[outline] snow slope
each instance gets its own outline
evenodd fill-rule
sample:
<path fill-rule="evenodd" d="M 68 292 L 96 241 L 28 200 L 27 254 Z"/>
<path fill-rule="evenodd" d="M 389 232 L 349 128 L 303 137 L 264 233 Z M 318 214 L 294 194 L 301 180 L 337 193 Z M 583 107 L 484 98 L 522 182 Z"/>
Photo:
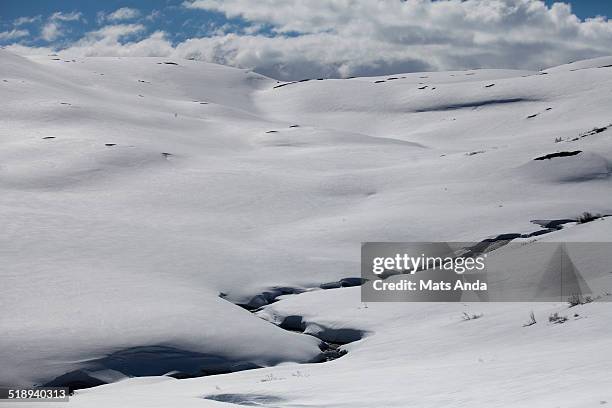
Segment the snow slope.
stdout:
<path fill-rule="evenodd" d="M 508 233 L 527 233 L 542 229 L 531 220 L 573 218 L 585 211 L 612 214 L 610 116 L 612 72 L 604 58 L 536 72 L 501 70 L 404 74 L 390 77 L 317 80 L 285 84 L 248 71 L 193 61 L 156 58 L 87 58 L 71 60 L 52 55 L 25 59 L 0 49 L 0 226 L 1 279 L 7 289 L 0 299 L 0 384 L 41 384 L 68 373 L 109 382 L 127 376 L 160 375 L 174 371 L 195 375 L 205 366 L 211 372 L 321 359 L 318 338 L 284 330 L 227 301 L 258 306 L 266 302 L 258 294 L 275 287 L 305 289 L 359 274 L 359 244 L 363 241 L 476 241 Z M 409 397 L 419 406 L 473 405 L 484 400 L 488 406 L 587 405 L 609 398 L 602 394 L 611 362 L 597 353 L 611 337 L 605 321 L 612 316 L 603 302 L 581 306 L 589 318 L 548 326 L 546 316 L 565 305 L 497 304 L 493 305 L 359 304 L 357 287 L 292 295 L 259 311 L 260 316 L 277 323 L 282 316 L 303 316 L 312 322 L 307 331 L 324 339 L 337 328 L 350 328 L 340 334 L 367 337 L 350 345 L 347 357 L 321 365 L 289 365 L 181 381 L 166 377 L 133 379 L 76 393 L 74 406 L 133 406 L 171 406 L 222 403 L 200 398 L 210 394 L 261 394 L 262 405 L 372 406 L 385 391 L 385 406 L 404 406 Z M 580 230 L 584 240 L 610 241 L 609 219 L 564 229 L 544 236 L 554 241 Z M 554 390 L 553 372 L 580 390 Z M 543 323 L 530 328 L 520 327 L 532 308 Z M 460 313 L 476 307 L 484 318 L 463 323 Z M 549 153 L 579 150 L 576 156 L 533 161 Z M 383 372 L 384 378 L 367 399 L 362 389 Z M 507 385 L 507 402 L 495 400 Z M 598 372 L 588 383 L 578 377 Z M 439 392 L 438 377 L 450 388 Z"/>

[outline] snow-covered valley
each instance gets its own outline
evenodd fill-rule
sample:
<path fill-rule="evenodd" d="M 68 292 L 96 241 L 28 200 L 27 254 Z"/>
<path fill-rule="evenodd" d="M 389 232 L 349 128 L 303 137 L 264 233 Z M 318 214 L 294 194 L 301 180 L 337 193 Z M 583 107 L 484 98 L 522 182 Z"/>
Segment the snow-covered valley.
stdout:
<path fill-rule="evenodd" d="M 73 58 L 51 55 L 24 58 L 0 49 L 0 280 L 0 385 L 66 384 L 103 385 L 77 391 L 70 401 L 72 407 L 187 407 L 249 405 L 272 407 L 593 407 L 611 403 L 612 357 L 607 356 L 612 337 L 610 304 L 602 301 L 569 307 L 568 303 L 361 303 L 358 279 L 361 241 L 479 241 L 508 235 L 516 242 L 612 242 L 612 219 L 603 217 L 587 223 L 567 222 L 538 236 L 547 220 L 573 220 L 585 213 L 612 215 L 612 57 L 583 61 L 539 71 L 485 70 L 420 73 L 283 83 L 249 71 L 190 60 L 158 58 Z M 322 341 L 349 353 L 329 362 Z M 596 291 L 605 298 L 612 292 L 612 272 Z M 548 320 L 555 312 L 568 318 L 562 325 Z M 524 327 L 532 311 L 538 323 Z"/>

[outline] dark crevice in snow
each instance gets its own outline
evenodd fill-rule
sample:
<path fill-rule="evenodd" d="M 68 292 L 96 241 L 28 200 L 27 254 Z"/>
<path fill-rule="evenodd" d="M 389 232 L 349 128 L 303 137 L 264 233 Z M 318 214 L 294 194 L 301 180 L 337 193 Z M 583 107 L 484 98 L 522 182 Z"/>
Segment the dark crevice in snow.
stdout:
<path fill-rule="evenodd" d="M 520 239 L 531 238 L 551 233 L 563 229 L 564 224 L 573 223 L 582 223 L 610 216 L 612 214 L 597 214 L 587 221 L 580 221 L 580 218 L 592 214 L 585 212 L 581 217 L 572 219 L 533 220 L 531 222 L 544 228 L 528 233 L 503 233 L 490 238 L 485 239 L 469 247 L 464 247 L 461 251 L 461 256 L 466 257 L 476 257 L 486 253 L 491 252 L 511 243 L 514 239 Z M 378 276 L 384 280 L 392 276 L 404 274 L 404 271 L 390 270 L 386 270 Z"/>
<path fill-rule="evenodd" d="M 528 115 L 526 118 L 529 119 L 535 118 L 536 117 L 542 113 L 543 112 L 539 112 L 537 113 Z M 548 107 L 543 111 L 548 111 L 552 110 L 552 107 Z"/>
<path fill-rule="evenodd" d="M 344 344 L 334 343 L 321 343 L 327 347 L 322 350 L 321 358 L 321 362 L 326 362 L 335 360 L 349 353 L 344 349 L 339 348 Z"/>
<path fill-rule="evenodd" d="M 541 156 L 534 158 L 534 160 L 549 160 L 554 158 L 575 156 L 579 154 L 583 151 L 579 150 L 575 150 L 577 151 L 565 151 L 552 153 Z"/>
<path fill-rule="evenodd" d="M 571 141 L 576 141 L 581 139 L 587 137 L 604 132 L 609 129 L 612 125 L 612 124 L 610 124 L 600 127 L 595 127 L 592 129 L 586 132 L 581 133 L 578 137 L 571 139 Z"/>
<path fill-rule="evenodd" d="M 273 89 L 279 88 L 282 87 L 289 85 L 293 83 L 296 83 L 294 82 L 288 82 L 290 83 L 285 83 L 278 85 L 274 86 Z"/>
<path fill-rule="evenodd" d="M 306 82 L 311 81 L 311 79 L 307 78 L 308 79 L 303 79 L 295 81 L 292 81 L 284 83 L 279 84 L 273 87 L 273 89 L 278 88 L 280 88 L 288 85 Z M 325 78 L 317 78 L 317 80 L 325 80 Z"/>
<path fill-rule="evenodd" d="M 531 238 L 551 233 L 563 229 L 565 224 L 570 224 L 581 223 L 580 218 L 591 213 L 585 212 L 581 217 L 575 218 L 552 219 L 548 220 L 545 219 L 533 220 L 531 222 L 543 228 L 529 233 L 503 233 L 490 238 L 485 239 L 470 247 L 463 248 L 462 256 L 467 257 L 475 257 L 498 249 L 508 244 L 515 239 L 520 239 Z M 587 221 L 582 221 L 582 223 L 604 218 L 612 216 L 612 214 L 597 214 Z M 383 279 L 387 279 L 388 277 L 400 274 L 396 271 L 386 271 L 379 276 Z"/>
<path fill-rule="evenodd" d="M 333 345 L 337 346 L 344 345 L 360 340 L 365 336 L 366 332 L 362 330 L 349 328 L 341 328 L 335 329 L 322 326 L 316 323 L 312 323 L 312 331 L 309 327 L 309 323 L 304 320 L 303 316 L 295 315 L 289 315 L 281 319 L 277 326 L 286 330 L 311 335 L 323 341 L 329 345 Z"/>
<path fill-rule="evenodd" d="M 302 316 L 296 315 L 291 315 L 283 318 L 277 322 L 270 322 L 285 330 L 315 337 L 321 341 L 319 346 L 321 353 L 314 362 L 325 362 L 337 359 L 347 354 L 346 350 L 341 348 L 341 346 L 360 340 L 366 335 L 366 331 L 350 328 L 331 328 L 312 322 L 306 322 Z"/>
<path fill-rule="evenodd" d="M 67 387 L 72 391 L 79 389 L 95 387 L 125 377 L 159 376 L 166 375 L 176 378 L 191 378 L 212 375 L 223 374 L 262 367 L 251 361 L 237 360 L 222 356 L 195 352 L 162 345 L 152 345 L 124 349 L 95 360 L 88 361 L 86 367 L 62 375 L 44 384 L 44 386 Z M 114 373 L 110 379 L 108 373 Z"/>
<path fill-rule="evenodd" d="M 280 296 L 285 295 L 302 293 L 306 289 L 289 287 L 277 287 L 273 287 L 259 294 L 254 296 L 245 303 L 231 302 L 249 311 L 253 312 L 258 311 L 261 307 L 276 302 Z M 219 297 L 226 299 L 227 294 L 221 293 Z"/>
<path fill-rule="evenodd" d="M 247 304 L 241 303 L 234 303 L 259 317 L 280 328 L 285 330 L 315 337 L 322 342 L 318 345 L 322 353 L 312 362 L 316 363 L 334 360 L 343 356 L 348 353 L 341 346 L 360 340 L 366 335 L 366 331 L 352 328 L 332 328 L 313 322 L 306 322 L 301 315 L 293 315 L 287 316 L 277 321 L 273 321 L 256 314 L 266 306 L 277 301 L 280 295 L 292 295 L 302 293 L 307 290 L 328 289 L 333 289 L 360 286 L 364 284 L 366 280 L 358 277 L 350 277 L 308 289 L 285 287 L 275 287 L 253 297 Z M 221 293 L 220 297 L 229 301 L 226 294 Z"/>
<path fill-rule="evenodd" d="M 358 277 L 347 277 L 349 278 L 344 278 L 337 281 L 324 283 L 318 286 L 322 289 L 333 289 L 342 287 L 346 287 L 361 286 L 366 281 L 362 278 Z M 367 195 L 372 195 L 371 193 Z"/>
<path fill-rule="evenodd" d="M 560 219 L 556 220 L 532 220 L 531 222 L 544 228 L 528 233 L 508 233 L 500 234 L 492 238 L 485 239 L 475 246 L 474 249 L 481 248 L 486 248 L 481 252 L 489 252 L 494 249 L 496 249 L 506 244 L 515 239 L 522 238 L 530 238 L 550 233 L 562 229 L 564 224 L 576 222 L 576 219 Z"/>
<path fill-rule="evenodd" d="M 348 277 L 335 281 L 323 283 L 317 286 L 302 288 L 296 287 L 278 286 L 272 287 L 252 297 L 246 302 L 231 302 L 243 308 L 253 312 L 260 310 L 264 306 L 276 302 L 280 296 L 296 294 L 311 290 L 324 289 L 334 289 L 344 287 L 360 286 L 366 281 L 359 277 Z M 219 296 L 227 300 L 227 294 L 221 292 Z"/>
<path fill-rule="evenodd" d="M 59 376 L 43 385 L 43 387 L 68 387 L 71 394 L 75 390 L 89 388 L 106 384 L 107 382 L 101 380 L 93 377 L 83 370 L 76 370 Z"/>
<path fill-rule="evenodd" d="M 554 231 L 562 229 L 565 224 L 576 222 L 576 219 L 563 218 L 565 219 L 540 220 L 532 220 L 531 222 L 544 228 L 548 230 Z"/>
<path fill-rule="evenodd" d="M 530 238 L 554 232 L 563 229 L 565 224 L 579 223 L 579 218 L 564 218 L 562 219 L 552 219 L 548 220 L 544 219 L 532 220 L 531 223 L 541 226 L 543 228 L 529 233 L 507 233 L 498 235 L 493 238 L 489 238 L 482 241 L 477 245 L 469 249 L 480 250 L 482 251 L 479 253 L 487 252 L 505 245 L 514 239 L 523 238 Z M 605 218 L 611 216 L 610 214 L 599 214 L 593 219 Z"/>
<path fill-rule="evenodd" d="M 99 378 L 98 372 L 113 372 L 125 377 L 168 375 L 180 379 L 222 374 L 258 368 L 262 367 L 250 361 L 239 361 L 215 355 L 211 355 L 160 345 L 152 345 L 121 350 L 99 359 L 88 362 L 87 367 L 61 375 L 46 383 L 42 386 L 68 387 L 70 391 L 102 385 L 117 379 Z M 332 328 L 313 322 L 307 322 L 301 315 L 288 315 L 276 321 L 265 320 L 284 330 L 295 332 L 315 337 L 320 340 L 319 348 L 322 352 L 310 363 L 318 363 L 331 361 L 348 354 L 341 346 L 360 340 L 366 335 L 367 331 L 351 328 Z M 527 234 L 513 233 L 500 234 L 492 238 L 488 238 L 469 248 L 465 256 L 474 256 L 495 250 L 518 238 L 528 238 L 561 230 L 565 224 L 576 223 L 578 219 L 535 220 L 531 222 L 544 228 Z M 279 296 L 303 293 L 307 289 L 278 286 L 253 297 L 247 304 L 234 303 L 254 314 L 265 306 L 277 301 Z M 365 280 L 361 278 L 345 278 L 335 282 L 323 284 L 308 290 L 341 288 L 364 285 Z M 208 396 L 203 398 L 221 401 L 230 401 L 234 394 L 220 394 L 216 396 Z M 226 294 L 221 293 L 219 297 L 226 298 Z M 240 405 L 249 405 L 245 403 L 233 402 Z M 611 216 L 607 214 L 599 217 Z"/>
<path fill-rule="evenodd" d="M 71 391 L 98 386 L 117 380 L 118 378 L 107 379 L 97 373 L 115 373 L 120 377 L 156 376 L 166 375 L 179 379 L 223 374 L 262 367 L 254 362 L 233 360 L 229 358 L 190 351 L 162 345 L 152 345 L 124 349 L 87 363 L 87 367 L 61 375 L 46 383 L 42 386 L 68 387 Z M 265 320 L 281 329 L 315 337 L 320 341 L 319 346 L 321 353 L 310 362 L 319 363 L 335 360 L 348 353 L 342 346 L 362 339 L 368 332 L 352 328 L 333 328 L 314 322 L 307 321 L 301 315 L 288 315 L 275 321 Z M 255 296 L 246 304 L 234 303 L 254 314 L 265 306 L 278 301 L 279 296 L 298 294 L 308 290 L 320 290 L 359 286 L 364 284 L 365 280 L 361 278 L 349 277 L 308 289 L 278 286 L 269 289 Z M 561 230 L 565 224 L 576 223 L 577 219 L 563 218 L 565 219 L 535 220 L 531 221 L 543 228 L 527 234 L 513 233 L 500 234 L 492 238 L 488 238 L 469 248 L 465 248 L 468 252 L 463 256 L 474 256 L 495 250 L 518 238 L 528 238 Z M 221 401 L 230 401 L 235 394 L 223 394 L 208 396 L 203 398 Z M 234 402 L 240 405 L 247 405 L 246 398 L 244 403 Z M 222 293 L 219 297 L 226 298 L 228 295 Z M 611 216 L 607 214 L 597 218 Z"/>

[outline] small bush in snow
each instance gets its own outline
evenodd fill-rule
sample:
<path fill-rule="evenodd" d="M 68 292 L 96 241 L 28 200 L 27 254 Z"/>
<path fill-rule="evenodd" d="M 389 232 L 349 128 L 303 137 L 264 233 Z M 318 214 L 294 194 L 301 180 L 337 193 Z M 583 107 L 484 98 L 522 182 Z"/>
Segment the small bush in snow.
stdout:
<path fill-rule="evenodd" d="M 570 307 L 572 307 L 583 304 L 581 298 L 579 294 L 572 294 L 568 299 L 568 303 Z"/>
<path fill-rule="evenodd" d="M 471 320 L 475 320 L 480 318 L 484 315 L 482 314 L 469 314 L 464 312 L 463 315 L 463 320 L 467 321 Z"/>
<path fill-rule="evenodd" d="M 561 316 L 556 312 L 549 316 L 549 322 L 557 324 L 560 324 L 565 322 L 569 319 L 565 316 Z"/>
<path fill-rule="evenodd" d="M 593 221 L 602 217 L 601 214 L 593 214 L 589 212 L 584 212 L 577 218 L 577 222 L 580 224 L 589 222 Z"/>
<path fill-rule="evenodd" d="M 572 294 L 568 299 L 568 303 L 570 307 L 574 307 L 575 306 L 584 304 L 591 303 L 595 300 L 594 298 L 590 296 L 586 296 L 583 298 L 578 294 Z"/>
<path fill-rule="evenodd" d="M 282 380 L 283 378 L 276 377 L 274 374 L 267 374 L 264 378 L 259 381 L 262 382 L 268 382 Z"/>
<path fill-rule="evenodd" d="M 535 317 L 534 313 L 532 310 L 530 314 L 530 319 L 527 323 L 523 324 L 523 327 L 527 327 L 533 325 L 537 323 Z"/>

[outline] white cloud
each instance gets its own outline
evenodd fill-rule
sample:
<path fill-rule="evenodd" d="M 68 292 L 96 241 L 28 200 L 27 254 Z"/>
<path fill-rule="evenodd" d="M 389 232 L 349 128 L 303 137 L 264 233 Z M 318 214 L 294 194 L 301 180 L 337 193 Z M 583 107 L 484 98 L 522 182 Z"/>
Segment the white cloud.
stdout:
<path fill-rule="evenodd" d="M 28 30 L 18 29 L 14 29 L 10 31 L 8 31 L 0 32 L 0 41 L 8 41 L 13 40 L 24 37 L 29 35 L 29 31 Z"/>
<path fill-rule="evenodd" d="M 173 45 L 162 31 L 145 36 L 146 29 L 138 24 L 111 25 L 86 34 L 81 39 L 66 47 L 64 51 L 76 55 L 115 55 L 193 57 L 203 60 L 246 68 L 280 79 L 361 75 L 380 75 L 411 71 L 494 67 L 536 69 L 559 64 L 578 59 L 612 54 L 612 23 L 604 18 L 581 20 L 572 13 L 569 5 L 557 2 L 549 8 L 540 0 L 388 0 L 298 0 L 291 2 L 280 0 L 193 0 L 183 3 L 187 8 L 210 10 L 223 13 L 229 18 L 240 18 L 246 21 L 246 27 L 221 26 L 202 38 L 193 38 Z"/>
<path fill-rule="evenodd" d="M 142 32 L 146 29 L 142 24 L 120 24 L 118 25 L 112 25 L 106 26 L 94 31 L 88 32 L 84 38 L 79 42 L 89 42 L 93 40 L 104 40 L 117 41 L 124 37 Z"/>
<path fill-rule="evenodd" d="M 134 8 L 122 7 L 109 14 L 105 16 L 105 19 L 112 22 L 127 20 L 138 18 L 140 15 L 140 11 Z"/>
<path fill-rule="evenodd" d="M 64 23 L 69 22 L 73 22 L 82 20 L 82 13 L 78 12 L 72 12 L 68 13 L 60 12 L 55 12 L 48 17 L 47 21 L 41 30 L 41 38 L 48 42 L 52 42 L 65 35 Z"/>
<path fill-rule="evenodd" d="M 64 55 L 77 57 L 78 56 L 170 56 L 174 51 L 171 44 L 165 37 L 163 32 L 155 32 L 143 38 L 138 38 L 138 36 L 143 34 L 147 30 L 142 24 L 121 24 L 117 25 L 110 25 L 88 33 L 81 39 L 63 51 Z M 130 41 L 133 36 L 134 39 Z"/>
<path fill-rule="evenodd" d="M 49 18 L 50 20 L 55 21 L 76 21 L 81 20 L 82 16 L 82 13 L 78 12 L 62 13 L 64 12 L 54 12 Z"/>
<path fill-rule="evenodd" d="M 229 18 L 241 18 L 254 25 L 266 24 L 282 36 L 221 35 L 210 38 L 189 40 L 177 46 L 177 51 L 186 55 L 254 69 L 265 74 L 287 79 L 318 75 L 359 75 L 392 73 L 398 70 L 427 69 L 431 70 L 488 67 L 526 68 L 535 69 L 576 59 L 612 53 L 612 23 L 600 18 L 583 21 L 572 14 L 569 4 L 557 3 L 549 8 L 540 0 L 412 0 L 402 1 L 298 0 L 291 2 L 280 0 L 264 0 L 253 2 L 246 0 L 194 0 L 183 3 L 186 7 L 224 13 Z"/>
<path fill-rule="evenodd" d="M 14 20 L 13 23 L 14 26 L 20 26 L 26 24 L 30 24 L 41 20 L 41 15 L 36 15 L 38 16 L 30 16 L 32 17 L 26 16 L 20 17 Z"/>
<path fill-rule="evenodd" d="M 63 35 L 63 33 L 58 23 L 52 21 L 47 23 L 43 27 L 41 31 L 41 38 L 48 42 L 54 41 L 55 40 Z"/>

